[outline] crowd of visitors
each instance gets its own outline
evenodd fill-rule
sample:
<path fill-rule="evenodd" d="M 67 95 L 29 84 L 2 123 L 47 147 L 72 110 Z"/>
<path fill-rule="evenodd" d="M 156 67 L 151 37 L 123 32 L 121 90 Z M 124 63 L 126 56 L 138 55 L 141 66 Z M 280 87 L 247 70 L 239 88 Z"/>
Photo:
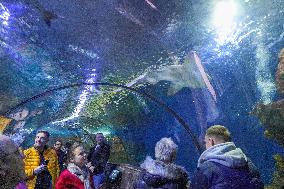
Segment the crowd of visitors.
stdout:
<path fill-rule="evenodd" d="M 104 183 L 108 182 L 108 175 L 106 175 L 106 169 L 110 155 L 110 146 L 102 133 L 97 133 L 95 137 L 96 144 L 87 152 L 82 143 L 75 142 L 72 144 L 68 143 L 64 147 L 62 139 L 57 139 L 54 143 L 52 149 L 48 145 L 50 134 L 46 131 L 39 130 L 36 135 L 33 146 L 25 150 L 20 149 L 8 136 L 0 134 L 0 184 L 2 189 L 99 189 L 103 187 Z M 177 156 L 178 146 L 171 138 L 163 138 L 156 143 L 155 150 L 155 159 L 149 156 L 147 156 L 144 162 L 140 166 L 142 170 L 138 178 L 133 185 L 132 189 L 146 189 L 150 188 L 169 189 L 263 189 L 264 186 L 256 167 L 243 151 L 232 142 L 230 133 L 226 127 L 219 125 L 214 125 L 207 129 L 204 141 L 206 150 L 201 155 L 198 161 L 196 170 L 191 179 L 185 168 L 176 164 L 175 161 Z"/>

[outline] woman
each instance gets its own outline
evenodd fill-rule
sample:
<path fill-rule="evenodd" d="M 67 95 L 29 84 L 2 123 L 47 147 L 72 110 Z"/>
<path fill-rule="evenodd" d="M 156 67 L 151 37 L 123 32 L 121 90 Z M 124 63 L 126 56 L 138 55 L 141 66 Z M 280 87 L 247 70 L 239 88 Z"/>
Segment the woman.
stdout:
<path fill-rule="evenodd" d="M 182 167 L 175 164 L 174 162 L 176 158 L 177 146 L 172 140 L 171 138 L 163 138 L 157 142 L 155 149 L 155 154 L 156 160 L 154 160 L 150 157 L 147 157 L 143 164 L 140 165 L 144 170 L 139 181 L 134 184 L 134 188 L 137 189 L 158 188 L 165 189 L 184 189 L 188 187 L 189 183 L 188 176 L 186 170 Z"/>
<path fill-rule="evenodd" d="M 74 143 L 71 147 L 71 148 L 68 155 L 68 160 L 69 162 L 67 168 L 60 175 L 57 181 L 56 185 L 56 189 L 92 189 L 93 187 L 91 182 L 91 178 L 89 173 L 89 169 L 86 167 L 87 159 L 87 155 L 82 145 L 78 143 Z"/>

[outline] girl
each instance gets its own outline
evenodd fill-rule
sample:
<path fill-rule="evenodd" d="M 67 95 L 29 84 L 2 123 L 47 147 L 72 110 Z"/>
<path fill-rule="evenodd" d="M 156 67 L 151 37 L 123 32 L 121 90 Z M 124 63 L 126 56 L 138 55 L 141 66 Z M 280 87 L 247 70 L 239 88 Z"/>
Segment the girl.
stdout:
<path fill-rule="evenodd" d="M 68 155 L 68 160 L 69 162 L 67 168 L 60 175 L 57 181 L 56 185 L 56 189 L 92 189 L 93 187 L 91 181 L 91 179 L 88 168 L 86 167 L 87 159 L 87 155 L 82 145 L 78 143 L 74 143 L 71 147 L 71 148 Z"/>

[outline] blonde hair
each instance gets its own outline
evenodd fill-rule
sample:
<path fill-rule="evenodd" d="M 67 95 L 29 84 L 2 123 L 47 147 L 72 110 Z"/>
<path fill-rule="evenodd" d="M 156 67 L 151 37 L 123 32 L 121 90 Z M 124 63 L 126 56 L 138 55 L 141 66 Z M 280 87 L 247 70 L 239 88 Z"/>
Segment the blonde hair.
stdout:
<path fill-rule="evenodd" d="M 231 140 L 231 135 L 228 129 L 225 127 L 221 125 L 214 125 L 210 127 L 209 127 L 206 132 L 206 136 L 213 137 L 214 137 L 218 140 L 223 140 L 225 142 L 230 142 Z"/>
<path fill-rule="evenodd" d="M 83 147 L 83 145 L 82 144 L 78 142 L 73 142 L 75 143 L 71 146 L 69 152 L 68 150 L 68 155 L 67 156 L 69 157 L 67 157 L 69 164 L 73 158 L 74 159 L 75 154 L 74 153 L 75 149 L 79 147 Z"/>
<path fill-rule="evenodd" d="M 173 141 L 171 138 L 162 138 L 161 140 L 156 143 L 155 150 L 155 155 L 156 159 L 157 159 L 164 162 L 173 162 L 175 160 L 178 147 Z"/>

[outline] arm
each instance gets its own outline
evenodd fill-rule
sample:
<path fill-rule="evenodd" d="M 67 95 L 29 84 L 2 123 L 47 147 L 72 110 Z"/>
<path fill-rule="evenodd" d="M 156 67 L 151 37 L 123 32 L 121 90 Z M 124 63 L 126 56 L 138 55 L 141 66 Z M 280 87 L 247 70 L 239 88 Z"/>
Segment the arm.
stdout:
<path fill-rule="evenodd" d="M 23 150 L 25 151 L 23 152 L 25 156 L 24 162 L 25 166 L 25 173 L 27 178 L 30 179 L 34 177 L 34 170 L 30 164 L 31 158 L 30 160 L 29 155 L 30 153 L 28 148 L 27 150 Z"/>
<path fill-rule="evenodd" d="M 38 158 L 37 152 L 36 154 L 32 148 L 29 149 L 25 150 L 24 153 L 25 157 L 24 161 L 25 167 L 25 172 L 27 180 L 34 179 L 35 176 L 43 171 L 47 169 L 47 166 L 43 164 L 42 165 L 38 165 L 38 161 L 39 157 Z"/>
<path fill-rule="evenodd" d="M 258 178 L 260 178 L 260 174 L 257 168 L 253 163 L 249 157 L 248 160 L 248 167 L 252 176 Z"/>
<path fill-rule="evenodd" d="M 187 172 L 184 172 L 182 178 L 177 181 L 182 184 L 182 186 L 188 189 L 190 185 L 191 181 L 190 183 L 189 177 Z"/>
<path fill-rule="evenodd" d="M 251 159 L 248 158 L 248 166 L 251 176 L 252 174 L 253 179 L 252 181 L 257 188 L 262 189 L 260 188 L 264 188 L 264 184 L 261 179 L 260 174 L 257 168 L 253 163 L 251 160 Z"/>
<path fill-rule="evenodd" d="M 158 175 L 154 175 L 147 172 L 145 172 L 142 177 L 144 182 L 149 186 L 156 187 L 154 188 L 162 186 L 168 182 L 168 181 L 169 180 L 164 177 Z"/>

